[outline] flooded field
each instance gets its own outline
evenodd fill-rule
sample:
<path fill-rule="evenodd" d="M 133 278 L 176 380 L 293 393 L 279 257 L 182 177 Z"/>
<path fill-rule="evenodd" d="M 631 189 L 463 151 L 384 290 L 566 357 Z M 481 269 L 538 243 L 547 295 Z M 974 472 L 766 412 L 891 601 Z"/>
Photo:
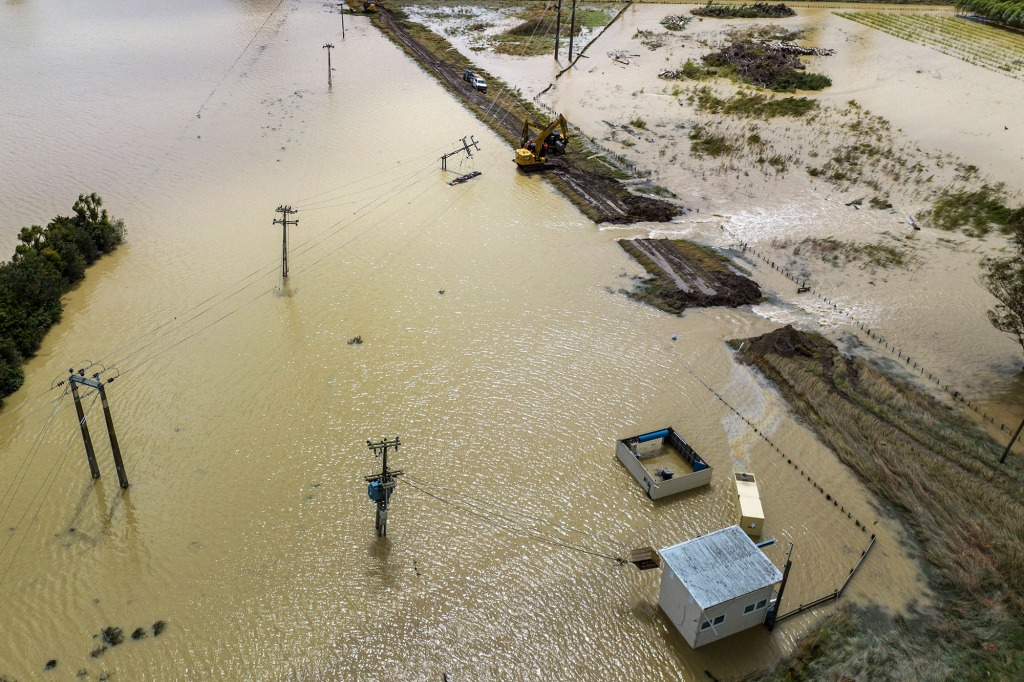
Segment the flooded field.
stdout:
<path fill-rule="evenodd" d="M 0 253 L 13 253 L 19 228 L 68 212 L 78 193 L 96 191 L 128 227 L 127 245 L 90 269 L 0 417 L 0 676 L 33 678 L 202 679 L 585 679 L 688 680 L 746 675 L 788 652 L 821 612 L 789 618 L 772 633 L 757 628 L 693 652 L 657 607 L 658 576 L 615 561 L 639 545 L 664 547 L 735 522 L 731 471 L 748 470 L 757 475 L 776 566 L 793 541 L 795 566 L 785 601 L 793 607 L 838 588 L 875 532 L 878 542 L 845 596 L 895 612 L 927 607 L 929 596 L 906 536 L 845 468 L 799 424 L 761 379 L 735 362 L 723 341 L 770 331 L 785 312 L 815 318 L 774 297 L 755 310 L 708 309 L 673 318 L 620 294 L 643 272 L 613 241 L 654 228 L 599 229 L 537 177 L 515 173 L 510 150 L 360 16 L 345 17 L 319 1 L 194 2 L 177 4 L 8 2 L 0 6 L 0 53 L 10 96 L 1 103 Z M 615 439 L 671 425 L 716 469 L 712 486 L 653 504 L 614 456 Z M 84 400 L 103 477 L 91 480 L 71 400 L 55 382 L 86 365 L 103 374 L 131 488 L 119 490 L 95 394 Z M 1006 351 L 998 334 L 973 323 L 887 328 L 942 362 L 947 344 L 972 343 L 979 353 L 963 362 L 963 373 L 987 372 Z M 386 539 L 377 539 L 363 477 L 378 468 L 365 440 L 399 435 L 403 444 L 391 463 L 407 472 L 394 497 Z M 472 160 L 448 161 L 454 172 L 481 171 L 482 176 L 452 188 L 437 159 L 470 134 L 482 144 Z M 781 201 L 758 209 L 745 197 L 729 216 L 728 229 L 770 222 Z M 280 277 L 280 205 L 296 207 L 287 281 Z M 122 627 L 126 642 L 102 651 L 99 632 Z M 674 225 L 699 236 L 719 233 L 719 222 Z M 324 43 L 333 43 L 333 87 L 328 91 Z M 810 223 L 820 214 L 795 204 L 790 213 Z M 781 288 L 782 282 L 757 270 L 761 286 Z"/>

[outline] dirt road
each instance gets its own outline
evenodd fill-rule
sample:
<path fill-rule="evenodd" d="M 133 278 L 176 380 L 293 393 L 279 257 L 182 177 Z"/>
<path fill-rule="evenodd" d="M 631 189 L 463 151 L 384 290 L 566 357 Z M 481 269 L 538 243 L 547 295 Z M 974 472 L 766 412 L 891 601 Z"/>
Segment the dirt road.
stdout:
<path fill-rule="evenodd" d="M 648 221 L 665 222 L 681 212 L 680 206 L 661 199 L 634 194 L 614 178 L 579 168 L 570 158 L 563 156 L 550 159 L 552 167 L 545 172 L 562 192 L 596 222 L 627 223 Z M 401 45 L 426 69 L 433 73 L 451 92 L 482 114 L 484 121 L 509 142 L 518 142 L 522 127 L 522 115 L 509 110 L 497 96 L 491 97 L 474 89 L 462 79 L 462 66 L 450 63 L 440 58 L 412 36 L 401 18 L 388 9 L 378 6 L 381 27 Z M 510 104 L 514 102 L 511 94 L 506 91 L 499 98 Z M 509 155 L 510 170 L 513 162 L 511 148 Z"/>

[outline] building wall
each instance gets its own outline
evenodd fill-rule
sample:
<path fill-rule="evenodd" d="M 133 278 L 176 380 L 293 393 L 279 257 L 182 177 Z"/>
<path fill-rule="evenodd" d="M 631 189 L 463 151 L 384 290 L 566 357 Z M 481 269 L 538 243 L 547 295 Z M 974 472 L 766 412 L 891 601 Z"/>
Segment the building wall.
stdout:
<path fill-rule="evenodd" d="M 749 594 L 709 608 L 703 612 L 678 578 L 668 567 L 663 571 L 659 596 L 659 605 L 692 648 L 696 648 L 735 633 L 763 623 L 773 590 L 771 585 Z M 724 615 L 724 618 L 720 624 L 701 630 L 699 625 L 706 620 L 713 620 Z M 744 609 L 751 604 L 755 605 L 755 610 L 744 614 Z M 759 601 L 765 601 L 765 607 L 756 608 Z"/>
<path fill-rule="evenodd" d="M 712 478 L 713 468 L 709 467 L 699 472 L 680 473 L 667 481 L 658 480 L 652 473 L 648 472 L 636 455 L 620 440 L 616 446 L 616 455 L 623 464 L 638 481 L 651 499 L 658 499 L 662 497 L 709 484 Z"/>

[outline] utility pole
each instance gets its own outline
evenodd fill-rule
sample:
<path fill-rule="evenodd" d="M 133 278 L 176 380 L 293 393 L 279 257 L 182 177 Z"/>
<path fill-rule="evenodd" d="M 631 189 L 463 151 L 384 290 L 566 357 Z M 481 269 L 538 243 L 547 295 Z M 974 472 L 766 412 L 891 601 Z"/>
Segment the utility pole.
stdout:
<path fill-rule="evenodd" d="M 783 576 L 776 598 L 775 603 L 771 608 L 766 615 L 765 625 L 769 631 L 773 630 L 776 623 L 781 605 L 784 592 L 792 565 L 791 556 L 793 549 L 793 544 L 791 541 L 789 547 L 786 557 L 786 561 L 784 567 Z"/>
<path fill-rule="evenodd" d="M 562 8 L 562 0 L 558 0 L 556 19 L 556 36 L 554 52 L 554 58 L 557 63 L 558 58 L 560 35 L 561 10 Z"/>
<path fill-rule="evenodd" d="M 345 38 L 345 24 L 344 20 L 345 8 L 344 4 L 343 4 L 340 11 L 341 17 L 341 21 L 343 37 L 343 41 Z"/>
<path fill-rule="evenodd" d="M 92 477 L 95 479 L 100 477 L 100 473 L 96 459 L 95 454 L 88 427 L 77 386 L 77 382 L 73 381 L 69 381 L 70 387 L 73 397 L 89 465 Z M 69 373 L 74 375 L 74 370 L 69 368 Z"/>
<path fill-rule="evenodd" d="M 465 137 L 461 138 L 463 146 L 461 148 L 449 153 L 444 154 L 441 158 L 441 170 L 447 170 L 447 159 L 451 157 L 456 156 L 462 153 L 466 154 L 468 158 L 472 158 L 472 152 L 471 147 L 474 149 L 479 150 L 479 145 L 474 136 L 470 135 L 468 143 Z"/>
<path fill-rule="evenodd" d="M 1005 450 L 1000 459 L 1000 463 L 1004 463 L 1014 443 L 1024 429 L 1024 420 L 1022 420 L 1015 433 L 1008 444 Z"/>
<path fill-rule="evenodd" d="M 283 214 L 282 219 L 274 219 L 273 224 L 282 224 L 282 277 L 287 279 L 288 273 L 288 264 L 287 260 L 288 254 L 288 225 L 296 225 L 300 222 L 297 219 L 291 220 L 287 216 L 298 212 L 290 206 L 282 205 L 276 208 L 274 212 Z"/>
<path fill-rule="evenodd" d="M 93 478 L 99 478 L 99 472 L 88 431 L 77 388 L 78 383 L 99 391 L 101 401 L 120 487 L 126 490 L 129 486 L 104 387 L 105 382 L 101 381 L 98 373 L 93 375 L 92 379 L 85 378 L 83 369 L 77 373 L 69 369 L 69 380 L 74 398 Z"/>
<path fill-rule="evenodd" d="M 373 451 L 374 455 L 382 458 L 382 470 L 380 474 L 366 476 L 364 480 L 368 482 L 368 497 L 376 503 L 376 517 L 375 526 L 378 537 L 386 537 L 387 533 L 386 528 L 390 497 L 396 485 L 396 479 L 405 472 L 398 470 L 392 470 L 388 468 L 388 452 L 392 447 L 397 451 L 400 444 L 399 437 L 396 436 L 392 441 L 384 438 L 377 442 L 371 442 L 368 438 L 367 446 Z"/>
<path fill-rule="evenodd" d="M 573 0 L 571 14 L 571 20 L 569 44 L 569 62 L 571 66 L 573 55 L 573 45 L 575 26 L 576 0 Z"/>
<path fill-rule="evenodd" d="M 332 79 L 331 56 L 331 51 L 334 47 L 333 44 L 328 43 L 323 46 L 324 49 L 327 49 L 328 59 L 328 81 L 329 89 L 332 88 Z"/>

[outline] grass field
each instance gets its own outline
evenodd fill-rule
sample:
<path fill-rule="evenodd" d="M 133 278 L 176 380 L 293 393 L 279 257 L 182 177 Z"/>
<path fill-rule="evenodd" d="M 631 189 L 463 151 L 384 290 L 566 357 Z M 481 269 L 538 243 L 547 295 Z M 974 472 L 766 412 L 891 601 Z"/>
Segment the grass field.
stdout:
<path fill-rule="evenodd" d="M 850 608 L 840 611 L 803 642 L 795 655 L 766 677 L 773 680 L 1024 679 L 1024 468 L 1018 460 L 998 465 L 1001 448 L 962 414 L 865 362 L 844 357 L 827 339 L 786 328 L 746 341 L 736 356 L 761 371 L 777 388 L 800 420 L 908 524 L 918 542 L 936 598 L 936 612 L 912 618 L 896 617 Z"/>

